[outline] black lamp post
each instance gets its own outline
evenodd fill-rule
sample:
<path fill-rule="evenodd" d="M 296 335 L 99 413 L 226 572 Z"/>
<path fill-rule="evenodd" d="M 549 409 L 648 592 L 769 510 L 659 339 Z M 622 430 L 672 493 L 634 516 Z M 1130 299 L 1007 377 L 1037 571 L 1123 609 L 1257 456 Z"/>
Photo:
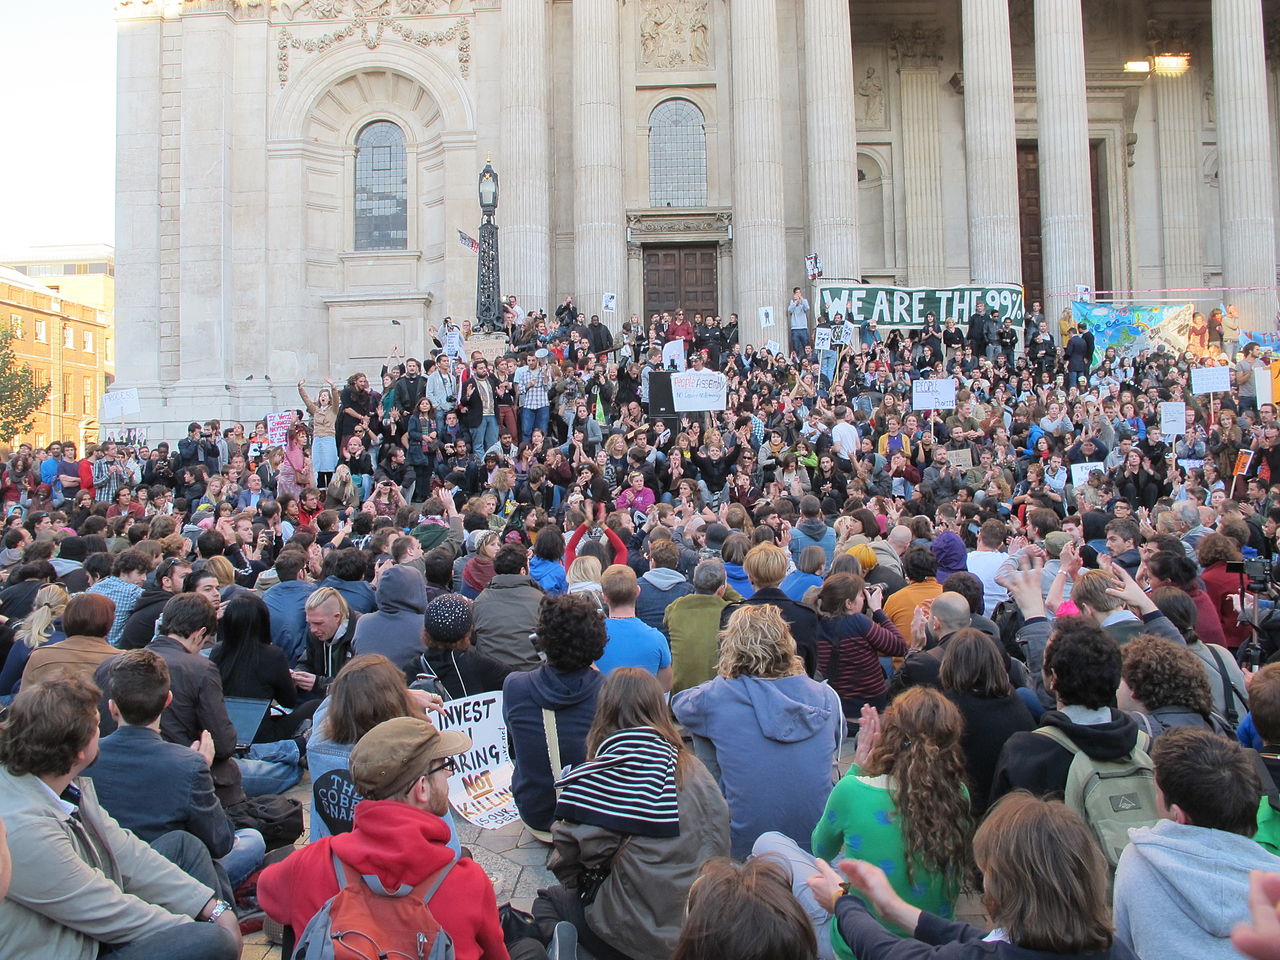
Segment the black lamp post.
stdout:
<path fill-rule="evenodd" d="M 476 316 L 481 329 L 489 331 L 499 327 L 501 308 L 499 301 L 500 293 L 498 238 L 498 228 L 494 219 L 498 203 L 498 177 L 488 158 L 480 175 L 478 188 L 482 217 L 479 233 Z"/>

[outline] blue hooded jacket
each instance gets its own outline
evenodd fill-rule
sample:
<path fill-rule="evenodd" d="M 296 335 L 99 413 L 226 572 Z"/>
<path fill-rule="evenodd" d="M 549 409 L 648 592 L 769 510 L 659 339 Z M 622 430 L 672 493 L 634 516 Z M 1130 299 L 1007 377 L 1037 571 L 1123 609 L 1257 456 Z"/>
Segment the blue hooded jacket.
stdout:
<path fill-rule="evenodd" d="M 407 565 L 391 565 L 382 573 L 376 592 L 378 607 L 376 611 L 361 616 L 357 622 L 352 643 L 355 654 L 382 654 L 406 672 L 406 677 L 417 674 L 417 662 L 423 650 L 424 615 L 427 603 L 425 580 L 416 569 Z"/>

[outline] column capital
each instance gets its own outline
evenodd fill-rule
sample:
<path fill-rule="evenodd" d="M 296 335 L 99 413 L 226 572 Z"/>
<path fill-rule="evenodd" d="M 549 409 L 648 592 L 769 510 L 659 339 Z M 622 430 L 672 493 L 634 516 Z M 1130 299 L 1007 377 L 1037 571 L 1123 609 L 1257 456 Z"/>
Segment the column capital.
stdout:
<path fill-rule="evenodd" d="M 1146 44 L 1153 55 L 1164 53 L 1189 53 L 1196 49 L 1205 25 L 1202 21 L 1194 19 L 1151 18 L 1147 20 Z"/>
<path fill-rule="evenodd" d="M 945 31 L 940 27 L 926 26 L 917 20 L 908 28 L 896 24 L 889 26 L 888 43 L 892 56 L 897 60 L 899 73 L 903 70 L 922 70 L 935 69 L 942 58 L 942 48 L 945 41 Z"/>

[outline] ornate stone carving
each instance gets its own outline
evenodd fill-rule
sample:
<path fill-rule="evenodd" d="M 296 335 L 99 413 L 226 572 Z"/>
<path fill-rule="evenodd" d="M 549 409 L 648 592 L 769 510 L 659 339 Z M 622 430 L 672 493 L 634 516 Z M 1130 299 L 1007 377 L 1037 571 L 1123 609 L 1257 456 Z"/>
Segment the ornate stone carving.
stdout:
<path fill-rule="evenodd" d="M 1152 54 L 1167 53 L 1189 53 L 1195 49 L 1202 25 L 1195 21 L 1161 20 L 1148 18 L 1146 42 Z"/>
<path fill-rule="evenodd" d="M 277 72 L 281 87 L 287 84 L 291 49 L 308 53 L 320 52 L 331 46 L 357 38 L 370 50 L 378 49 L 387 30 L 404 41 L 425 47 L 450 45 L 456 42 L 459 68 L 464 79 L 469 76 L 471 61 L 471 38 L 468 18 L 460 18 L 447 28 L 439 30 L 415 30 L 385 14 L 368 15 L 358 12 L 349 23 L 321 35 L 304 38 L 295 35 L 284 25 L 280 25 L 277 37 Z M 356 0 L 357 3 L 375 4 L 379 0 Z"/>
<path fill-rule="evenodd" d="M 856 86 L 857 97 L 855 115 L 857 124 L 873 128 L 880 128 L 884 126 L 886 117 L 886 110 L 883 80 L 874 66 L 868 66 L 863 77 Z"/>
<path fill-rule="evenodd" d="M 942 58 L 942 49 L 944 41 L 944 31 L 940 28 L 927 28 L 919 22 L 915 22 L 908 31 L 895 25 L 890 28 L 888 42 L 891 53 L 898 63 L 898 70 L 916 70 L 935 69 Z"/>
<path fill-rule="evenodd" d="M 627 229 L 634 234 L 677 234 L 700 233 L 727 233 L 732 221 L 732 215 L 728 210 L 708 214 L 670 213 L 669 212 L 635 213 L 627 215 Z"/>
<path fill-rule="evenodd" d="M 685 68 L 700 69 L 710 66 L 711 60 L 709 37 L 709 0 L 641 0 L 640 13 L 640 58 L 643 65 L 659 69 Z"/>
<path fill-rule="evenodd" d="M 406 15 L 419 15 L 448 12 L 457 12 L 464 4 L 459 0 L 272 0 L 273 10 L 290 20 L 305 16 L 315 19 L 337 19 L 346 15 L 372 17 L 389 15 L 395 13 Z"/>

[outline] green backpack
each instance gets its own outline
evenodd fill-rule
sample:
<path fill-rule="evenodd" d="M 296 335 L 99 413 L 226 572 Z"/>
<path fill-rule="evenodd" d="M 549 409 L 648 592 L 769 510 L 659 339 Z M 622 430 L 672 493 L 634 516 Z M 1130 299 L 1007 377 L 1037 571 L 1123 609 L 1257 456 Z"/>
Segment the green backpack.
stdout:
<path fill-rule="evenodd" d="M 1064 793 L 1065 804 L 1080 815 L 1093 833 L 1113 873 L 1124 848 L 1129 844 L 1129 829 L 1156 824 L 1158 820 L 1153 764 L 1147 752 L 1152 739 L 1140 730 L 1134 749 L 1126 758 L 1110 761 L 1096 760 L 1082 750 L 1058 727 L 1039 727 L 1035 732 L 1051 739 L 1073 754 Z"/>

